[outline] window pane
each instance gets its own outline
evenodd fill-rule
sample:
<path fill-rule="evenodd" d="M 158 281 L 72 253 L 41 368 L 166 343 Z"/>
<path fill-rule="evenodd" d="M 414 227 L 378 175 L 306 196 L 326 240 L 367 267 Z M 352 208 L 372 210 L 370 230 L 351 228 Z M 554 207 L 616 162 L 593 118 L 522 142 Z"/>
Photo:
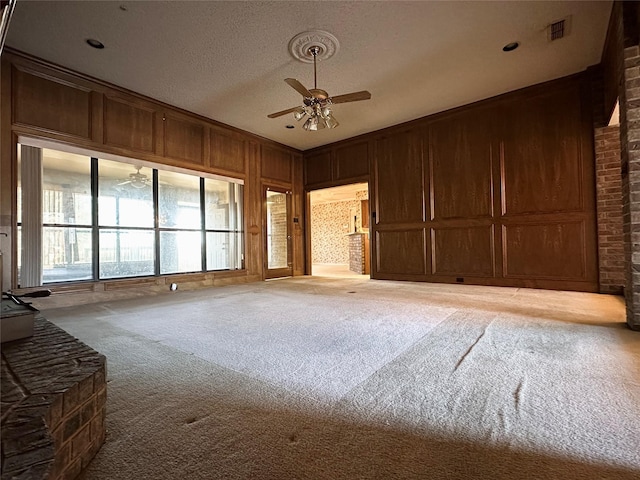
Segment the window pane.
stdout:
<path fill-rule="evenodd" d="M 100 278 L 106 278 L 154 275 L 155 271 L 155 236 L 153 230 L 120 230 L 102 229 L 100 233 Z"/>
<path fill-rule="evenodd" d="M 152 179 L 152 169 L 119 162 L 99 159 L 99 197 L 98 202 L 99 210 L 98 214 L 99 226 L 148 227 L 154 227 L 154 221 Z"/>
<path fill-rule="evenodd" d="M 200 178 L 196 176 L 172 172 L 167 172 L 159 171 L 159 227 L 164 228 L 201 229 L 200 206 Z"/>
<path fill-rule="evenodd" d="M 201 240 L 201 233 L 189 231 L 162 231 L 160 234 L 160 274 L 202 271 L 201 251 L 202 247 Z"/>
<path fill-rule="evenodd" d="M 17 206 L 17 222 L 18 224 L 22 223 L 22 171 L 21 173 L 22 166 L 21 161 L 22 163 L 21 154 L 22 150 L 22 146 L 19 142 L 17 145 Z M 20 245 L 20 243 L 17 244 Z"/>
<path fill-rule="evenodd" d="M 242 198 L 243 187 L 242 185 L 219 180 L 205 179 L 205 221 L 206 229 L 211 230 L 237 230 L 241 224 Z"/>
<path fill-rule="evenodd" d="M 63 227 L 43 227 L 43 236 L 42 243 L 43 254 L 42 258 L 43 264 L 43 283 L 77 280 L 86 280 L 92 278 L 92 252 L 91 229 L 87 228 Z"/>
<path fill-rule="evenodd" d="M 288 268 L 289 249 L 288 232 L 287 221 L 288 217 L 287 210 L 287 197 L 285 193 L 271 191 L 267 191 L 267 265 L 269 269 L 284 268 Z"/>
<path fill-rule="evenodd" d="M 22 285 L 21 270 L 22 272 L 22 255 L 20 254 L 18 255 L 17 256 L 17 269 L 18 281 L 18 285 Z M 22 250 L 22 226 L 18 226 L 17 229 L 17 239 L 18 251 L 21 252 Z"/>
<path fill-rule="evenodd" d="M 42 203 L 43 203 L 42 222 L 46 223 L 81 225 L 91 225 L 92 221 L 91 208 L 91 181 L 90 176 L 91 158 L 48 149 L 42 149 L 43 158 Z"/>
<path fill-rule="evenodd" d="M 231 233 L 211 232 L 206 233 L 207 251 L 207 270 L 215 270 L 230 269 L 231 260 L 230 257 L 230 247 L 229 242 Z"/>
<path fill-rule="evenodd" d="M 207 270 L 227 270 L 242 269 L 242 234 L 221 232 L 207 232 L 206 236 L 207 248 Z"/>

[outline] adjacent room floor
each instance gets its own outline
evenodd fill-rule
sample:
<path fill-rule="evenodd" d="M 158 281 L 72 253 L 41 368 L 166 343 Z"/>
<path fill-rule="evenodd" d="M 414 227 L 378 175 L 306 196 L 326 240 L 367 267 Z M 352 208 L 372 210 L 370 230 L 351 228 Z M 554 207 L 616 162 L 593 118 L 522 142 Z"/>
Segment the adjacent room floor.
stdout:
<path fill-rule="evenodd" d="M 369 278 L 369 275 L 359 274 L 350 270 L 348 264 L 312 264 L 312 276 L 341 278 L 352 278 L 356 279 L 360 278 Z"/>
<path fill-rule="evenodd" d="M 302 277 L 52 310 L 42 310 L 45 316 L 108 357 L 108 440 L 87 470 L 84 479 L 352 479 L 356 478 L 511 479 L 635 479 L 640 477 L 640 333 L 630 331 L 624 323 L 624 303 L 620 297 L 584 293 L 368 280 L 361 278 Z"/>

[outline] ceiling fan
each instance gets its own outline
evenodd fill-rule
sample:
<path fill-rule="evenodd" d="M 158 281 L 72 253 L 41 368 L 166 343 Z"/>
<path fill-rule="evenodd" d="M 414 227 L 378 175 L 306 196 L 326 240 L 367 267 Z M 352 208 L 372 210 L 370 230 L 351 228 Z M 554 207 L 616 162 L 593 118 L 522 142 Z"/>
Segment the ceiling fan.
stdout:
<path fill-rule="evenodd" d="M 132 187 L 140 189 L 150 185 L 150 179 L 146 174 L 140 173 L 142 166 L 134 166 L 137 172 L 129 174 L 129 179 L 116 185 L 120 186 L 129 184 Z"/>
<path fill-rule="evenodd" d="M 293 113 L 296 120 L 300 120 L 307 116 L 307 120 L 303 125 L 303 129 L 309 131 L 315 131 L 320 129 L 337 127 L 339 123 L 332 114 L 331 105 L 336 104 L 356 101 L 367 100 L 371 98 L 371 93 L 367 91 L 360 91 L 331 97 L 326 91 L 317 88 L 316 58 L 321 51 L 320 47 L 315 45 L 308 48 L 308 53 L 313 56 L 314 72 L 314 89 L 307 89 L 297 80 L 289 77 L 284 81 L 303 96 L 303 105 L 291 108 L 275 113 L 269 114 L 267 118 L 275 118 L 289 113 Z"/>

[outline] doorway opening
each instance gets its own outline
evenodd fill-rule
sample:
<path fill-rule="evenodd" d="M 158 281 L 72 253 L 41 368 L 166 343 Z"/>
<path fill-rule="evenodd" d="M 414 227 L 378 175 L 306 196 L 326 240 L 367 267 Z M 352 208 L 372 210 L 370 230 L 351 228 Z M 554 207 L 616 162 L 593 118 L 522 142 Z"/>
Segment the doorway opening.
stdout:
<path fill-rule="evenodd" d="M 369 204 L 368 183 L 353 184 L 311 191 L 309 195 L 310 207 L 310 217 L 311 275 L 337 277 L 357 277 L 370 276 Z"/>

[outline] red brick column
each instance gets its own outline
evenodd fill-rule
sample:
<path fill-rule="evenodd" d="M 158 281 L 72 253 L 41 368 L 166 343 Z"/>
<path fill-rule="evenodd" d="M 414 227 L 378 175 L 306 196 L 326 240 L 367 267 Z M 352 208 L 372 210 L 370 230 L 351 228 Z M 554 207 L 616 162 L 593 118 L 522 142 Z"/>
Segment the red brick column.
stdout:
<path fill-rule="evenodd" d="M 634 330 L 640 330 L 640 47 L 636 45 L 624 49 L 623 79 L 624 83 L 620 91 L 620 110 L 622 175 L 623 217 L 623 232 L 624 238 L 626 285 L 625 292 L 627 312 L 627 325 Z"/>
<path fill-rule="evenodd" d="M 623 229 L 622 194 L 620 138 L 620 126 L 595 128 L 596 179 L 597 195 L 597 213 L 600 293 L 622 294 L 625 283 Z"/>

